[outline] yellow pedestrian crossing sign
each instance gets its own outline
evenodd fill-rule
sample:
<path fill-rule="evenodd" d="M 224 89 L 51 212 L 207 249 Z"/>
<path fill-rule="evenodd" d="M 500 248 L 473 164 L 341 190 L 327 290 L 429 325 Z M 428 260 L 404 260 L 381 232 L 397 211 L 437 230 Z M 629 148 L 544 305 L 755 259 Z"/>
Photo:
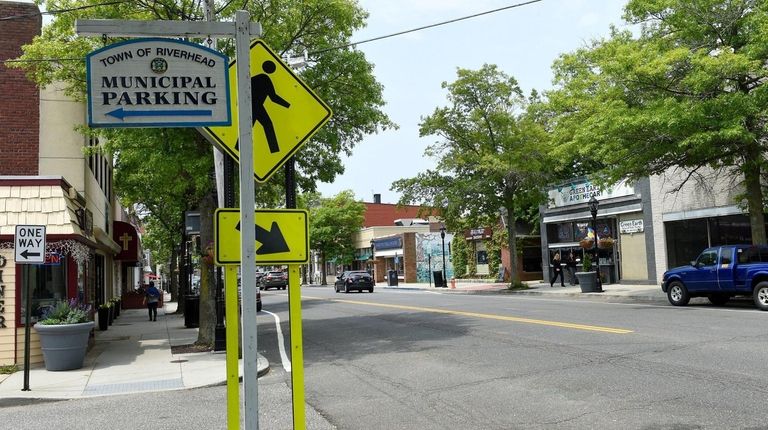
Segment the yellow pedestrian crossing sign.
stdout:
<path fill-rule="evenodd" d="M 272 264 L 307 263 L 309 259 L 308 213 L 304 210 L 292 209 L 261 209 L 255 211 L 255 256 L 256 264 Z M 240 228 L 240 210 L 229 208 L 216 209 L 214 224 L 215 261 L 216 265 L 241 265 Z"/>
<path fill-rule="evenodd" d="M 266 182 L 272 174 L 290 158 L 331 116 L 331 110 L 261 39 L 252 41 L 250 48 L 253 133 L 254 177 L 257 182 Z M 204 127 L 203 134 L 212 142 L 239 162 L 238 121 L 237 115 L 233 115 L 231 126 Z M 232 111 L 237 112 L 237 85 L 232 85 L 230 93 Z M 236 82 L 236 72 L 235 61 L 231 62 L 229 69 L 230 82 Z"/>

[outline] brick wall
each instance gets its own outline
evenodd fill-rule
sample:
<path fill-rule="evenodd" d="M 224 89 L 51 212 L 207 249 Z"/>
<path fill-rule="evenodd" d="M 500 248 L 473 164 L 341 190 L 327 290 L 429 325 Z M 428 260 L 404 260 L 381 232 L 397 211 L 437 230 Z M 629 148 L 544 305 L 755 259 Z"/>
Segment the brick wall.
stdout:
<path fill-rule="evenodd" d="M 417 282 L 417 266 L 415 233 L 403 233 L 403 250 L 404 278 L 405 283 L 413 283 Z"/>
<path fill-rule="evenodd" d="M 18 69 L 11 69 L 0 63 L 0 175 L 38 175 L 39 134 L 39 92 L 37 86 L 26 77 L 25 71 Z M 21 46 L 32 41 L 40 32 L 42 20 L 37 6 L 33 4 L 10 2 L 0 0 L 0 17 L 31 15 L 16 19 L 5 19 L 0 21 L 0 60 L 13 59 L 21 55 Z"/>

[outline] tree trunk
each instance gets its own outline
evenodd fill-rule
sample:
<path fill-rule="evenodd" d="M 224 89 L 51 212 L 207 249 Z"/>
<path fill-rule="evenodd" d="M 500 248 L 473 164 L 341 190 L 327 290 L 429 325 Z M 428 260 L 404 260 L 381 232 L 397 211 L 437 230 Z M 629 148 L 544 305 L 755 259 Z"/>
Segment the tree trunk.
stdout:
<path fill-rule="evenodd" d="M 504 189 L 504 198 L 505 208 L 507 212 L 507 222 L 508 244 L 510 255 L 510 277 L 511 285 L 519 284 L 520 280 L 517 262 L 516 235 L 516 226 L 515 205 L 514 196 L 516 187 L 513 184 L 515 179 L 511 177 L 507 177 Z"/>
<path fill-rule="evenodd" d="M 743 167 L 745 181 L 746 197 L 751 227 L 752 243 L 756 245 L 764 245 L 767 243 L 766 236 L 762 189 L 760 182 L 761 173 L 759 164 L 762 158 L 758 150 L 750 150 L 746 161 Z"/>
<path fill-rule="evenodd" d="M 327 285 L 326 278 L 326 258 L 325 253 L 323 250 L 321 253 L 321 281 L 320 285 Z"/>
<path fill-rule="evenodd" d="M 181 241 L 179 249 L 180 249 L 178 278 L 179 282 L 179 299 L 177 303 L 177 313 L 183 314 L 185 309 L 185 295 L 189 293 L 190 287 L 188 284 L 188 275 L 187 253 L 186 230 L 185 232 L 184 222 L 181 223 L 181 233 L 180 237 Z"/>
<path fill-rule="evenodd" d="M 214 264 L 206 258 L 201 258 L 200 303 L 198 340 L 197 344 L 213 345 L 215 337 L 216 315 L 216 278 L 214 274 Z M 206 255 L 206 249 L 209 244 L 213 244 L 214 240 L 213 227 L 213 216 L 216 205 L 213 189 L 200 200 L 200 244 L 203 255 Z"/>
<path fill-rule="evenodd" d="M 178 280 L 174 274 L 176 273 L 177 265 L 177 259 L 178 255 L 177 251 L 175 247 L 171 251 L 171 256 L 169 264 L 169 277 L 170 283 L 171 301 L 177 302 L 179 301 Z"/>

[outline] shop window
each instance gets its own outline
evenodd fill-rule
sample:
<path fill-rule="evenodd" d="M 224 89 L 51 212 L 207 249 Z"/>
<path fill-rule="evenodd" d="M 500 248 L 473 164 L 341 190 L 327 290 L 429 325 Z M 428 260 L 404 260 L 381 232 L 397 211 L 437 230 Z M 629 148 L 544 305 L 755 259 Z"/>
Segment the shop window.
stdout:
<path fill-rule="evenodd" d="M 667 247 L 668 265 L 670 268 L 679 266 L 688 265 L 691 261 L 695 260 L 700 253 L 709 246 L 706 219 L 689 220 L 665 222 L 665 230 Z"/>
<path fill-rule="evenodd" d="M 477 251 L 476 257 L 477 259 L 477 264 L 488 264 L 488 258 L 487 251 Z"/>
<path fill-rule="evenodd" d="M 729 245 L 738 244 L 751 244 L 751 231 L 749 218 L 745 215 L 734 215 L 709 219 L 711 239 L 711 246 Z"/>
<path fill-rule="evenodd" d="M 574 236 L 575 241 L 579 241 L 587 236 L 590 230 L 590 226 L 588 222 L 576 222 L 574 231 L 575 237 Z"/>
<path fill-rule="evenodd" d="M 573 227 L 573 223 L 562 223 L 557 225 L 558 242 L 572 242 L 574 234 Z"/>
<path fill-rule="evenodd" d="M 60 301 L 67 300 L 67 291 L 66 278 L 67 270 L 66 259 L 62 259 L 60 264 L 54 265 L 40 265 L 24 264 L 22 270 L 22 281 L 21 308 L 19 324 L 24 324 L 26 316 L 26 295 L 27 289 L 31 289 L 31 310 L 30 319 L 33 324 L 38 320 L 48 308 L 55 306 Z"/>
<path fill-rule="evenodd" d="M 524 246 L 523 249 L 522 259 L 523 269 L 524 272 L 542 272 L 541 249 L 537 246 Z"/>

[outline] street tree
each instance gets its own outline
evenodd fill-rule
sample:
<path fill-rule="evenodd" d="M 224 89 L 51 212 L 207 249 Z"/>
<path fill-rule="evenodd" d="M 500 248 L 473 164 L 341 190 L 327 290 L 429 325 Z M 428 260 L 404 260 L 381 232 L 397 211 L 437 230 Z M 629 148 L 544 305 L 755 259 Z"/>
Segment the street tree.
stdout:
<path fill-rule="evenodd" d="M 510 216 L 507 225 L 509 248 L 512 256 L 510 269 L 512 282 L 519 283 L 515 223 L 529 206 L 537 207 L 543 198 L 541 186 L 546 176 L 546 133 L 534 116 L 527 115 L 526 109 L 536 96 L 526 99 L 516 80 L 499 70 L 497 66 L 486 64 L 478 70 L 458 69 L 456 82 L 441 84 L 448 92 L 449 106 L 438 108 L 420 124 L 420 136 L 436 136 L 440 139 L 426 148 L 425 155 L 438 159 L 436 168 L 419 174 L 415 178 L 401 179 L 393 183 L 392 189 L 401 193 L 400 204 L 416 204 L 440 210 L 449 228 L 454 229 L 467 225 L 480 226 L 497 226 L 503 209 Z"/>
<path fill-rule="evenodd" d="M 343 264 L 352 262 L 356 248 L 353 239 L 356 233 L 363 227 L 365 211 L 365 204 L 355 200 L 353 191 L 345 190 L 331 198 L 322 198 L 318 205 L 310 207 L 310 247 L 320 253 L 322 266 L 321 273 L 322 278 L 321 284 L 326 286 L 326 260 L 332 259 L 339 263 Z"/>
<path fill-rule="evenodd" d="M 741 198 L 749 213 L 753 243 L 766 244 L 764 213 L 765 189 L 760 183 L 766 173 L 766 156 L 768 100 L 766 96 L 766 77 L 768 70 L 768 2 L 761 0 L 630 0 L 625 7 L 625 20 L 639 28 L 639 32 L 613 30 L 610 37 L 560 57 L 554 65 L 556 89 L 548 93 L 553 135 L 561 159 L 586 161 L 594 168 L 596 181 L 610 184 L 625 179 L 632 180 L 676 170 L 684 175 L 682 184 L 706 171 L 725 172 L 744 187 Z"/>
<path fill-rule="evenodd" d="M 349 44 L 351 34 L 364 26 L 367 14 L 355 1 L 293 0 L 279 2 L 258 0 L 247 2 L 213 1 L 217 21 L 233 21 L 236 10 L 244 8 L 250 12 L 252 20 L 262 24 L 265 41 L 282 56 L 307 58 L 298 74 L 334 110 L 334 117 L 296 155 L 297 184 L 301 190 L 315 190 L 317 180 L 329 182 L 344 171 L 340 155 L 349 155 L 364 136 L 394 125 L 381 110 L 383 104 L 382 87 L 373 77 L 373 67 L 361 52 Z M 183 212 L 188 209 L 211 207 L 208 203 L 213 197 L 212 160 L 210 145 L 194 130 L 145 129 L 141 131 L 124 129 L 106 130 L 91 130 L 81 127 L 83 133 L 103 137 L 103 150 L 116 156 L 116 191 L 119 197 L 146 208 L 155 222 L 151 224 L 168 230 L 162 235 L 178 241 L 171 249 L 184 249 Z M 203 2 L 190 0 L 139 0 L 127 2 L 103 2 L 99 0 L 39 0 L 50 11 L 59 11 L 33 42 L 25 47 L 19 66 L 27 69 L 30 77 L 42 87 L 54 84 L 62 85 L 66 94 L 80 101 L 86 100 L 84 55 L 108 43 L 119 42 L 117 38 L 77 37 L 74 32 L 75 19 L 116 19 L 204 21 Z M 261 207 L 278 200 L 283 193 L 282 173 L 257 189 L 257 205 Z M 214 318 L 201 315 L 200 340 L 212 338 L 213 326 L 203 323 Z M 232 57 L 235 52 L 232 39 L 220 39 L 216 47 Z M 211 231 L 212 214 L 201 214 L 201 231 Z M 142 178 L 131 178 L 134 170 L 127 167 L 141 165 Z M 214 297 L 212 292 L 209 297 L 201 297 L 202 313 L 214 308 L 202 302 Z M 141 148 L 135 147 L 134 136 L 139 136 Z M 213 270 L 204 261 L 202 270 L 208 272 Z M 171 154 L 167 148 L 175 148 L 181 152 Z M 192 39 L 193 42 L 208 43 L 202 39 Z"/>

